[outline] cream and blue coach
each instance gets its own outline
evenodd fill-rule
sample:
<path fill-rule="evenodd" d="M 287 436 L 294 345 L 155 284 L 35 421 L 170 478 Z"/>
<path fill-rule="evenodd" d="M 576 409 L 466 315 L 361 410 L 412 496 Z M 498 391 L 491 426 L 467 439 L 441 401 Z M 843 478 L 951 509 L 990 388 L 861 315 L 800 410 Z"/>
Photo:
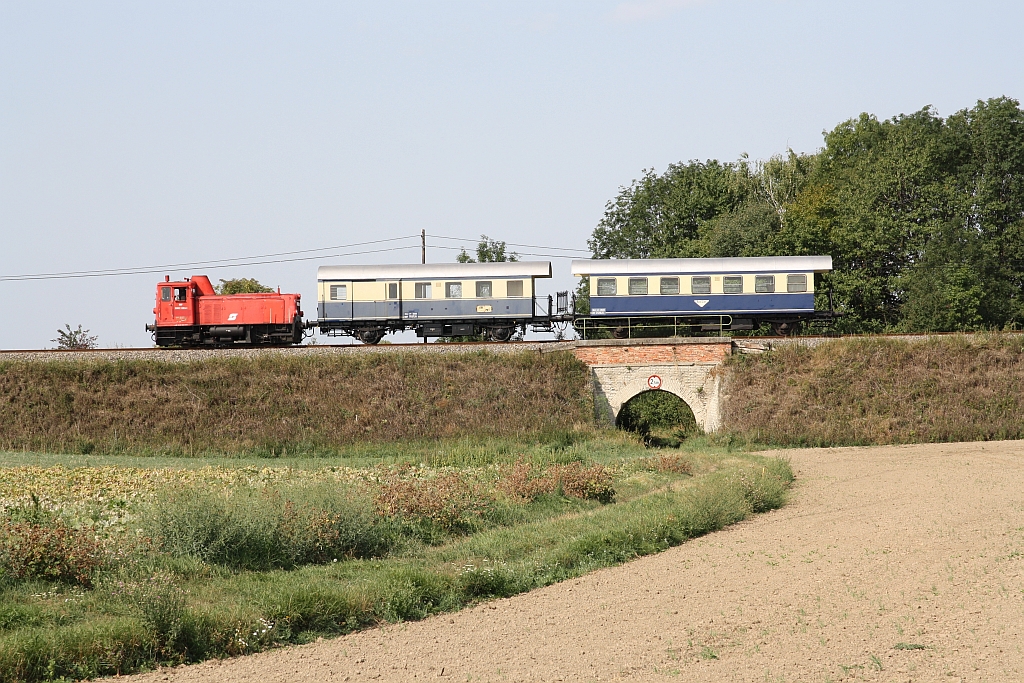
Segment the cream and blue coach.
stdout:
<path fill-rule="evenodd" d="M 815 317 L 814 274 L 832 271 L 831 256 L 781 256 L 773 257 L 577 260 L 572 261 L 572 275 L 589 278 L 590 318 L 594 320 L 619 318 L 628 320 L 672 317 L 685 320 L 718 318 L 718 322 L 704 326 L 724 329 L 753 329 L 761 323 L 770 323 L 775 333 L 786 333 L 794 329 L 795 323 Z"/>
<path fill-rule="evenodd" d="M 365 343 L 376 343 L 388 332 L 412 329 L 421 337 L 484 335 L 494 340 L 508 340 L 516 330 L 536 321 L 536 278 L 551 278 L 551 262 L 502 262 L 495 263 L 323 266 L 318 269 L 318 326 L 322 334 L 355 336 Z"/>

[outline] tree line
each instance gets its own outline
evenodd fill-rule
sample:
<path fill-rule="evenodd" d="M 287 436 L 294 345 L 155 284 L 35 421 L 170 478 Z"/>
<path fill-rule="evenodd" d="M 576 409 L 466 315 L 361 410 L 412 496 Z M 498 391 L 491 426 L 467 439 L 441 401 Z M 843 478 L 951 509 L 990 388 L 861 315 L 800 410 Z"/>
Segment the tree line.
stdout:
<path fill-rule="evenodd" d="M 943 118 L 930 107 L 886 120 L 864 113 L 824 133 L 824 147 L 814 154 L 785 153 L 763 161 L 694 161 L 670 165 L 662 175 L 648 169 L 606 205 L 605 213 L 587 244 L 596 258 L 722 257 L 831 254 L 835 269 L 817 284 L 818 308 L 828 308 L 830 292 L 844 332 L 943 331 L 1020 328 L 1024 320 L 1024 113 L 1017 100 L 1001 96 Z"/>

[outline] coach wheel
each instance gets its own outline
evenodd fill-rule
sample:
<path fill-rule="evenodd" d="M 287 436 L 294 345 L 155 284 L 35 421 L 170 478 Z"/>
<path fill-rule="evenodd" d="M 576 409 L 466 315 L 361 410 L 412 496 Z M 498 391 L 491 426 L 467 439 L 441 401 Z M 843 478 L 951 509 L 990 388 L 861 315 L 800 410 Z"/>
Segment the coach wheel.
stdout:
<path fill-rule="evenodd" d="M 794 322 L 793 323 L 787 322 L 770 322 L 772 335 L 779 336 L 792 336 L 796 332 L 798 324 Z"/>
<path fill-rule="evenodd" d="M 501 342 L 506 342 L 510 340 L 514 333 L 514 327 L 498 327 L 491 329 L 490 334 L 491 339 Z"/>
<path fill-rule="evenodd" d="M 363 344 L 374 345 L 380 342 L 384 335 L 384 331 L 378 328 L 359 330 L 356 335 L 357 337 Z"/>
<path fill-rule="evenodd" d="M 617 327 L 612 330 L 612 337 L 615 339 L 627 339 L 629 335 L 629 330 L 625 327 Z"/>

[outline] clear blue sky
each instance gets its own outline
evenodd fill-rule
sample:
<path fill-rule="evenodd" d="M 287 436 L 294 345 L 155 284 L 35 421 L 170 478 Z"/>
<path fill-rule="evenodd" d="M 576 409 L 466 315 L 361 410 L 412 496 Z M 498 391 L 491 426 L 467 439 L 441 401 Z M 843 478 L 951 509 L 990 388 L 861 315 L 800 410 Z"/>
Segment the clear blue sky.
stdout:
<path fill-rule="evenodd" d="M 824 130 L 865 111 L 885 118 L 933 104 L 943 116 L 993 96 L 1024 97 L 1024 2 L 740 0 L 593 0 L 586 2 L 124 2 L 18 2 L 0 1 L 0 275 L 131 267 L 234 258 L 426 233 L 461 237 L 469 249 L 481 233 L 514 243 L 583 248 L 607 201 L 645 169 L 691 159 L 763 158 L 786 150 L 815 151 Z M 0 348 L 45 348 L 63 323 L 84 324 L 106 345 L 147 345 L 156 274 L 91 279 L 0 282 Z M 307 312 L 315 315 L 315 269 L 321 264 L 418 262 L 418 247 L 402 251 L 236 268 L 169 269 L 172 278 L 206 272 L 213 279 L 246 276 L 302 294 Z M 558 259 L 549 291 L 571 287 L 567 261 Z M 428 261 L 451 261 L 456 252 L 430 248 Z"/>

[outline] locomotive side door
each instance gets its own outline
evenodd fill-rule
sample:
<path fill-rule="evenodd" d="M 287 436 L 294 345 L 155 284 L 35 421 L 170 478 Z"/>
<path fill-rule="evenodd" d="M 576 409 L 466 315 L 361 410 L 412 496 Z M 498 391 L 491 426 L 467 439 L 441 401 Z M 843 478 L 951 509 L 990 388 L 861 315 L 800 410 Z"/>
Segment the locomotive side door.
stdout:
<path fill-rule="evenodd" d="M 195 324 L 195 308 L 196 300 L 191 283 L 177 283 L 172 286 L 173 325 L 191 326 Z"/>

